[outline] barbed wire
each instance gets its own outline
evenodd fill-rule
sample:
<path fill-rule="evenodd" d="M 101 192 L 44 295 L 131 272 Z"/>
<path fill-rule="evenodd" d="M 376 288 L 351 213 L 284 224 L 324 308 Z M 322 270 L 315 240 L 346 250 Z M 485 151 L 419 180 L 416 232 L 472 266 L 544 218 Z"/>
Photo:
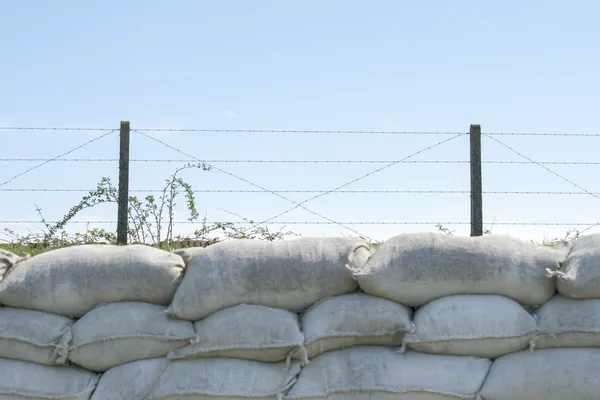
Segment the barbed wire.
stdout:
<path fill-rule="evenodd" d="M 0 182 L 0 186 L 3 186 L 24 175 L 46 164 L 59 158 L 72 153 L 77 150 L 82 148 L 107 136 L 117 131 L 117 129 L 114 129 L 92 139 L 72 149 L 53 158 L 45 160 L 45 161 L 18 174 L 1 183 Z"/>
<path fill-rule="evenodd" d="M 342 224 L 349 225 L 450 225 L 470 225 L 470 221 L 343 221 Z M 484 222 L 484 225 L 517 226 L 583 226 L 596 223 L 592 222 L 505 222 L 492 221 L 488 222 Z M 337 225 L 337 222 L 321 221 L 270 221 L 259 225 Z M 257 223 L 250 221 L 173 221 L 173 224 L 184 224 L 188 225 L 193 224 L 197 225 L 204 224 L 227 224 L 229 223 L 251 225 Z M 108 220 L 90 221 L 79 220 L 77 221 L 69 221 L 69 224 L 116 224 L 117 221 Z M 40 221 L 30 220 L 0 220 L 0 223 L 9 224 L 44 224 Z M 58 223 L 60 221 L 45 221 L 50 224 Z M 163 221 L 165 224 L 169 221 Z"/>
<path fill-rule="evenodd" d="M 215 159 L 207 159 L 202 162 L 209 163 L 261 163 L 305 164 L 309 163 L 320 164 L 385 164 L 394 163 L 394 160 L 257 160 Z M 113 158 L 71 158 L 65 159 L 61 158 L 57 159 L 39 158 L 0 158 L 0 162 L 37 162 L 41 161 L 64 162 L 119 162 L 119 159 Z M 491 160 L 487 161 L 482 161 L 482 164 L 514 164 L 555 165 L 600 165 L 600 162 L 586 161 L 524 161 L 502 160 Z M 410 164 L 469 164 L 470 160 L 404 160 L 397 163 Z M 153 163 L 182 163 L 196 161 L 188 159 L 130 159 L 129 162 Z"/>
<path fill-rule="evenodd" d="M 371 134 L 394 135 L 455 135 L 467 132 L 422 131 L 396 131 L 374 130 L 321 130 L 317 129 L 313 130 L 287 129 L 211 129 L 189 128 L 135 128 L 138 130 L 149 132 L 187 132 L 210 133 L 304 133 L 327 134 Z M 533 132 L 487 132 L 486 135 L 499 136 L 558 136 L 581 137 L 599 137 L 600 133 L 567 132 L 555 133 Z M 0 130 L 36 131 L 102 131 L 111 130 L 115 128 L 74 127 L 26 127 L 4 126 Z"/>
<path fill-rule="evenodd" d="M 205 164 L 210 166 L 213 169 L 239 180 L 259 189 L 270 193 L 278 197 L 294 204 L 298 205 L 299 203 L 285 196 L 281 195 L 238 175 L 225 170 L 212 164 Z M 133 131 L 147 138 L 163 145 L 185 156 L 203 163 L 202 161 L 191 155 L 161 140 L 138 130 L 133 130 Z M 314 215 L 340 226 L 347 230 L 366 238 L 375 241 L 375 239 L 363 234 L 352 228 L 343 225 L 329 218 L 306 207 L 300 205 L 298 206 Z"/>
<path fill-rule="evenodd" d="M 339 190 L 334 193 L 345 194 L 470 194 L 470 190 Z M 275 190 L 271 191 L 240 189 L 198 189 L 191 192 L 198 193 L 266 193 L 270 194 L 271 192 L 280 193 L 303 193 L 307 194 L 314 193 L 326 193 L 328 190 Z M 560 191 L 483 191 L 482 194 L 501 195 L 590 195 L 586 192 Z M 56 188 L 0 188 L 0 192 L 72 192 L 85 193 L 93 191 L 93 189 L 78 189 Z M 164 189 L 130 189 L 129 192 L 142 193 L 162 193 Z M 176 190 L 173 192 L 182 193 L 187 193 L 187 190 Z M 600 192 L 595 192 L 596 195 L 600 195 Z"/>
<path fill-rule="evenodd" d="M 587 190 L 581 186 L 569 179 L 534 160 L 518 151 L 494 137 L 489 138 L 504 147 L 521 157 L 527 159 L 527 160 L 536 164 L 547 171 L 559 178 L 572 185 L 576 187 L 582 191 L 600 200 L 600 196 L 593 192 Z M 580 233 L 583 233 L 600 224 L 600 222 L 597 222 L 592 225 L 581 231 Z"/>
<path fill-rule="evenodd" d="M 385 165 L 344 183 L 326 192 L 314 195 L 290 208 L 256 224 L 244 231 L 244 232 L 257 226 L 276 219 L 293 211 L 300 207 L 304 208 L 303 205 L 311 201 L 313 201 L 319 198 L 337 191 L 367 178 L 371 176 L 406 160 L 451 141 L 467 134 L 458 134 L 456 135 L 421 149 L 406 156 L 398 160 Z"/>

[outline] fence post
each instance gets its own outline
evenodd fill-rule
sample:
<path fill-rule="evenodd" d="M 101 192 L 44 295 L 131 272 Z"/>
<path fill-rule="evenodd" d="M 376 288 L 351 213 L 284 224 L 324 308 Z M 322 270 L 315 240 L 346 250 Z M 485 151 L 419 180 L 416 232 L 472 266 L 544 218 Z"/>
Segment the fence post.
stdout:
<path fill-rule="evenodd" d="M 478 124 L 472 124 L 470 127 L 470 181 L 471 219 L 471 236 L 483 236 L 483 231 L 482 176 L 482 166 L 481 143 L 481 126 Z"/>
<path fill-rule="evenodd" d="M 130 136 L 130 121 L 120 121 L 120 142 L 119 165 L 118 209 L 117 228 L 117 243 L 120 245 L 126 245 L 128 237 L 128 209 L 129 187 L 129 158 Z"/>

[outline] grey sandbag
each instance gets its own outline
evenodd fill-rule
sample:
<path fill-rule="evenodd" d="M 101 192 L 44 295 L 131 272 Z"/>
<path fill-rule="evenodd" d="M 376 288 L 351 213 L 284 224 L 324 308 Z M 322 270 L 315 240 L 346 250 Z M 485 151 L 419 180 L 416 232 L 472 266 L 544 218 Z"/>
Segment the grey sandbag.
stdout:
<path fill-rule="evenodd" d="M 170 362 L 163 358 L 132 362 L 116 367 L 104 373 L 91 400 L 127 400 L 138 399 L 148 400 L 213 399 L 217 400 L 234 399 L 277 400 L 294 383 L 301 366 L 296 363 L 263 363 L 252 361 L 227 358 L 212 358 L 174 361 Z"/>
<path fill-rule="evenodd" d="M 184 268 L 183 260 L 179 255 L 144 245 L 115 246 L 111 245 L 83 245 L 54 250 L 35 256 L 28 260 L 19 263 L 7 273 L 0 283 L 0 303 L 14 307 L 37 310 L 79 318 L 99 304 L 123 301 L 140 301 L 163 305 L 169 304 L 181 280 Z"/>
<path fill-rule="evenodd" d="M 165 314 L 166 307 L 153 304 L 137 302 L 121 302 L 103 305 L 96 308 L 85 315 L 75 323 L 72 329 L 73 339 L 69 354 L 69 360 L 91 371 L 102 372 L 119 365 L 138 360 L 166 356 L 170 350 L 185 346 L 195 339 L 195 333 L 192 323 L 171 318 Z"/>
<path fill-rule="evenodd" d="M 557 286 L 558 292 L 564 296 L 577 299 L 600 298 L 600 234 L 594 234 L 580 238 L 573 243 L 570 251 L 564 262 L 560 268 L 548 268 L 548 276 L 557 276 Z"/>
<path fill-rule="evenodd" d="M 179 255 L 183 259 L 186 266 L 190 263 L 194 256 L 204 249 L 203 247 L 190 247 L 188 248 L 184 248 L 173 250 L 172 253 Z"/>
<path fill-rule="evenodd" d="M 546 276 L 546 268 L 556 269 L 563 260 L 564 251 L 536 245 L 506 236 L 460 237 L 434 233 L 401 234 L 390 239 L 383 244 L 362 269 L 355 274 L 363 291 L 370 294 L 388 299 L 410 306 L 420 306 L 439 297 L 460 294 L 494 294 L 506 296 L 526 305 L 543 305 L 556 291 L 555 280 Z"/>
<path fill-rule="evenodd" d="M 253 304 L 282 309 L 294 312 L 303 311 L 321 299 L 354 291 L 358 287 L 350 271 L 362 267 L 371 253 L 370 245 L 361 238 L 304 238 L 283 242 L 241 239 L 213 244 L 197 254 L 188 266 L 183 280 L 168 311 L 181 319 L 196 321 L 225 308 L 243 304 Z"/>
<path fill-rule="evenodd" d="M 14 266 L 20 257 L 13 253 L 6 250 L 0 248 L 0 280 L 4 275 L 4 274 Z"/>
<path fill-rule="evenodd" d="M 74 321 L 68 317 L 37 311 L 4 307 L 0 309 L 0 357 L 33 362 L 40 364 L 51 365 L 64 364 L 67 360 L 68 350 L 71 339 L 71 328 Z"/>
<path fill-rule="evenodd" d="M 600 395 L 600 382 L 597 375 L 600 370 L 600 349 L 594 348 L 560 348 L 538 350 L 533 352 L 525 351 L 507 355 L 495 360 L 480 393 L 481 397 L 485 400 L 514 400 L 518 399 L 537 400 L 597 400 Z"/>
<path fill-rule="evenodd" d="M 305 346 L 309 358 L 315 357 L 325 352 L 359 345 L 402 346 L 404 334 L 415 330 L 411 321 L 412 309 L 394 302 L 362 293 L 354 293 L 326 299 L 316 304 L 301 316 L 301 323 L 305 338 Z"/>
<path fill-rule="evenodd" d="M 194 323 L 194 329 L 196 333 L 196 338 L 190 345 L 171 351 L 168 355 L 168 359 L 176 359 L 218 357 L 236 358 L 264 362 L 277 362 L 284 361 L 295 353 L 306 362 L 306 353 L 303 346 L 304 337 L 300 330 L 297 314 L 284 310 L 255 305 L 239 305 L 222 310 Z"/>
<path fill-rule="evenodd" d="M 99 379 L 99 375 L 74 366 L 48 366 L 24 361 L 4 359 L 0 359 L 0 399 L 13 400 L 18 400 L 22 399 L 31 400 L 89 400 Z"/>
<path fill-rule="evenodd" d="M 517 302 L 507 297 L 496 295 L 455 295 L 437 299 L 419 308 L 415 313 L 413 319 L 417 332 L 407 334 L 404 339 L 404 343 L 410 348 L 422 352 L 440 354 L 472 356 L 488 358 L 494 358 L 524 349 L 531 344 L 532 347 L 538 331 L 537 320 Z"/>
<path fill-rule="evenodd" d="M 399 354 L 395 348 L 374 346 L 359 346 L 353 348 L 327 352 L 315 358 L 302 370 L 296 383 L 285 398 L 297 400 L 357 400 L 414 398 L 432 400 L 474 399 L 484 381 L 491 363 L 488 359 L 470 357 L 431 355 L 408 351 L 404 354 Z"/>
<path fill-rule="evenodd" d="M 568 347 L 600 347 L 600 299 L 572 299 L 560 295 L 556 295 L 539 309 L 535 313 L 539 321 L 540 336 L 535 344 L 535 348 Z"/>

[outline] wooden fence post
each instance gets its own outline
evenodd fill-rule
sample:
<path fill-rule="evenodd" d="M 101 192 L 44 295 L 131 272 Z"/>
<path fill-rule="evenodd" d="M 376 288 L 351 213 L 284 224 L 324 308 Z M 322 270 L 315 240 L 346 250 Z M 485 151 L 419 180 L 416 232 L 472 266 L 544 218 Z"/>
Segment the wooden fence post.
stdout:
<path fill-rule="evenodd" d="M 482 176 L 481 132 L 481 126 L 477 124 L 472 124 L 470 127 L 470 179 L 471 221 L 471 236 L 483 236 L 483 231 Z"/>
<path fill-rule="evenodd" d="M 129 188 L 129 175 L 130 131 L 130 121 L 120 121 L 120 142 L 119 165 L 118 209 L 117 228 L 117 243 L 120 245 L 126 245 L 128 238 L 128 210 Z"/>

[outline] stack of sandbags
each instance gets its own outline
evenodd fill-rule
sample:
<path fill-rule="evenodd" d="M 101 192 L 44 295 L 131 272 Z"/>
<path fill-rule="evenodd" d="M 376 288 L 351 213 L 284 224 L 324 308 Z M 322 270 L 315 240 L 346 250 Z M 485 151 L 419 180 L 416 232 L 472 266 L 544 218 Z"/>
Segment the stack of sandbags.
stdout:
<path fill-rule="evenodd" d="M 368 293 L 416 307 L 413 319 L 416 331 L 405 336 L 403 350 L 430 354 L 488 358 L 494 361 L 480 389 L 471 398 L 489 400 L 530 399 L 563 400 L 567 398 L 600 398 L 600 382 L 594 376 L 600 362 L 600 349 L 594 349 L 598 344 L 600 305 L 593 288 L 600 276 L 600 235 L 579 240 L 570 248 L 563 247 L 556 249 L 536 245 L 506 237 L 459 238 L 436 234 L 399 235 L 385 243 L 361 271 L 356 274 L 362 289 Z M 585 301 L 565 297 L 576 294 Z M 558 276 L 558 289 L 561 294 L 556 294 L 557 283 L 554 276 Z"/>
<path fill-rule="evenodd" d="M 97 373 L 130 361 L 166 355 L 170 350 L 187 345 L 196 337 L 191 323 L 169 318 L 165 312 L 183 276 L 184 262 L 180 256 L 147 246 L 135 245 L 122 247 L 102 245 L 84 245 L 47 252 L 16 264 L 5 273 L 0 284 L 0 364 L 0 397 L 36 399 L 90 399 L 100 375 Z"/>
<path fill-rule="evenodd" d="M 596 293 L 600 267 L 600 234 L 582 239 L 569 248 L 552 249 L 506 237 L 461 238 L 437 234 L 408 234 L 390 239 L 375 253 L 365 240 L 352 238 L 304 238 L 287 242 L 235 240 L 187 251 L 167 252 L 144 246 L 81 246 L 59 250 L 10 264 L 0 286 L 0 398 L 15 399 L 102 400 L 229 399 L 294 400 L 419 398 L 435 400 L 600 399 L 600 382 L 596 377 L 600 364 L 600 293 Z"/>
<path fill-rule="evenodd" d="M 549 269 L 548 276 L 557 276 L 557 283 L 558 293 L 535 313 L 539 320 L 540 336 L 536 343 L 536 348 L 567 348 L 600 347 L 600 233 L 578 239 L 573 245 L 561 268 L 555 270 Z"/>
<path fill-rule="evenodd" d="M 339 238 L 304 238 L 288 242 L 267 242 L 255 240 L 236 240 L 215 244 L 193 254 L 186 268 L 185 276 L 168 310 L 170 316 L 193 324 L 196 336 L 188 345 L 170 351 L 166 357 L 133 362 L 110 369 L 103 376 L 92 400 L 127 400 L 133 398 L 156 399 L 188 397 L 207 399 L 212 398 L 249 398 L 276 399 L 281 397 L 294 383 L 302 365 L 308 362 L 304 336 L 298 314 L 320 301 L 333 296 L 341 296 L 355 291 L 358 287 L 351 271 L 361 268 L 371 254 L 371 249 L 364 240 Z M 410 328 L 410 320 L 408 315 L 402 322 Z"/>

